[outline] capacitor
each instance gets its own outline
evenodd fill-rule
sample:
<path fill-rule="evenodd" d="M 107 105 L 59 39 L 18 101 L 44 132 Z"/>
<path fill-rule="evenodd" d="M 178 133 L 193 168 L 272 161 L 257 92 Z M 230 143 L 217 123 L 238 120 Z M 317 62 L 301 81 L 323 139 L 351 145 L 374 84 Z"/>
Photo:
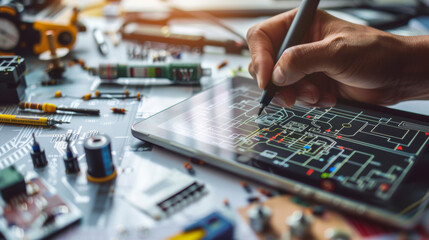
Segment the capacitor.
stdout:
<path fill-rule="evenodd" d="M 33 139 L 32 152 L 30 152 L 31 157 L 32 159 L 33 165 L 35 168 L 39 168 L 47 166 L 48 163 L 44 149 L 41 149 L 39 144 L 36 140 L 34 132 L 32 135 Z"/>
<path fill-rule="evenodd" d="M 271 216 L 271 211 L 269 207 L 259 204 L 255 206 L 248 210 L 247 214 L 250 221 L 250 225 L 253 230 L 258 233 L 266 232 L 267 231 L 269 227 L 269 223 Z"/>
<path fill-rule="evenodd" d="M 113 161 L 111 151 L 111 141 L 109 137 L 105 135 L 97 135 L 92 137 L 85 140 L 84 145 L 84 149 L 86 154 L 87 166 L 87 177 L 89 181 L 96 182 L 104 182 L 109 181 L 115 178 L 117 174 Z"/>
<path fill-rule="evenodd" d="M 74 174 L 80 172 L 80 169 L 78 161 L 77 156 L 75 156 L 71 150 L 70 143 L 70 139 L 68 138 L 66 139 L 67 145 L 66 150 L 66 154 L 63 159 L 65 166 L 65 170 L 66 174 Z"/>
<path fill-rule="evenodd" d="M 310 231 L 311 223 L 307 217 L 306 217 L 302 211 L 295 211 L 287 220 L 287 225 L 289 226 L 290 230 L 290 235 L 291 239 L 298 239 L 300 240 L 311 239 L 311 233 Z"/>

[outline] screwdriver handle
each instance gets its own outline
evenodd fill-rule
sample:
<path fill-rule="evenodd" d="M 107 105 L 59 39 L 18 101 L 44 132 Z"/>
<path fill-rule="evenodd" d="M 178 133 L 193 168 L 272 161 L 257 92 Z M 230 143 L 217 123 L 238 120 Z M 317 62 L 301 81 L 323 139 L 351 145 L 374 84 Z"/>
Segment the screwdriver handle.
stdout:
<path fill-rule="evenodd" d="M 18 106 L 19 106 L 20 109 L 32 109 L 41 110 L 46 113 L 55 113 L 57 109 L 57 106 L 53 104 L 47 103 L 42 103 L 44 104 L 39 103 L 25 102 L 20 102 Z"/>

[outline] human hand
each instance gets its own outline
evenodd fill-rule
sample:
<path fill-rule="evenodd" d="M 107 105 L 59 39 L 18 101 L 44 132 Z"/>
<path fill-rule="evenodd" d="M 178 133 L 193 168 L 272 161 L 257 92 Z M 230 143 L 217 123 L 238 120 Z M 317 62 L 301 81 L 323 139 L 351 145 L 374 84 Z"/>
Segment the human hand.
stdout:
<path fill-rule="evenodd" d="M 252 60 L 249 66 L 249 72 L 258 82 L 259 88 L 264 89 L 271 79 L 275 85 L 281 86 L 273 101 L 286 107 L 292 107 L 296 101 L 304 105 L 329 107 L 335 105 L 337 97 L 363 102 L 384 105 L 390 105 L 404 100 L 429 98 L 429 92 L 427 59 L 429 58 L 429 42 L 427 37 L 404 37 L 395 35 L 365 26 L 353 24 L 336 18 L 321 10 L 317 11 L 313 23 L 302 44 L 286 49 L 278 62 L 274 64 L 274 59 L 297 11 L 296 9 L 271 18 L 253 27 L 248 31 L 247 38 Z"/>

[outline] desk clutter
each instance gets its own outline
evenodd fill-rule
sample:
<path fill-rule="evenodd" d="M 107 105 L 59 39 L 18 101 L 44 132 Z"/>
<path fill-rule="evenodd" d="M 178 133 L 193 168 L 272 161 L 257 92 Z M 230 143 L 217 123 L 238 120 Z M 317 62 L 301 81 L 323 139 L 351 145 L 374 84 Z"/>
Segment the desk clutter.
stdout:
<path fill-rule="evenodd" d="M 85 15 L 85 10 L 52 0 L 41 6 L 37 1 L 25 7 L 17 1 L 0 5 L 0 51 L 0 210 L 0 231 L 4 239 L 89 239 L 219 239 L 327 239 L 331 240 L 364 239 L 429 239 L 429 213 L 416 228 L 406 230 L 394 228 L 341 213 L 335 209 L 250 180 L 240 176 L 226 173 L 199 159 L 185 157 L 132 137 L 130 129 L 132 125 L 211 87 L 228 77 L 240 75 L 248 77 L 247 66 L 250 60 L 245 42 L 231 28 L 226 30 L 228 38 L 214 39 L 200 35 L 177 34 L 168 28 L 168 22 L 153 22 L 146 27 L 139 21 L 134 29 L 132 23 L 102 19 L 101 24 Z M 210 47 L 220 48 L 222 53 L 211 52 Z M 122 26 L 112 33 L 110 27 L 118 25 Z M 115 7 L 114 3 L 106 3 L 101 6 Z M 209 23 L 222 27 L 211 19 Z"/>

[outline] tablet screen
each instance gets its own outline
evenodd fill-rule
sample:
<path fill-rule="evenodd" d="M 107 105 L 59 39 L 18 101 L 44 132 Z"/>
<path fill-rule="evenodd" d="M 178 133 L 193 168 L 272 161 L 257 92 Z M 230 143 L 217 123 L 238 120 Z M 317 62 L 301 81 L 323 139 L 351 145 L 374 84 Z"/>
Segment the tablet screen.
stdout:
<path fill-rule="evenodd" d="M 340 103 L 331 108 L 312 108 L 297 106 L 287 109 L 271 104 L 258 117 L 259 101 L 261 92 L 253 81 L 241 78 L 237 78 L 229 82 L 219 85 L 161 113 L 148 122 L 151 128 L 146 130 L 149 134 L 161 136 L 172 142 L 183 144 L 198 151 L 221 158 L 239 162 L 278 176 L 296 180 L 326 191 L 338 193 L 348 197 L 381 205 L 389 201 L 397 192 L 404 180 L 425 150 L 429 140 L 429 122 L 427 117 L 375 106 L 347 103 Z"/>

